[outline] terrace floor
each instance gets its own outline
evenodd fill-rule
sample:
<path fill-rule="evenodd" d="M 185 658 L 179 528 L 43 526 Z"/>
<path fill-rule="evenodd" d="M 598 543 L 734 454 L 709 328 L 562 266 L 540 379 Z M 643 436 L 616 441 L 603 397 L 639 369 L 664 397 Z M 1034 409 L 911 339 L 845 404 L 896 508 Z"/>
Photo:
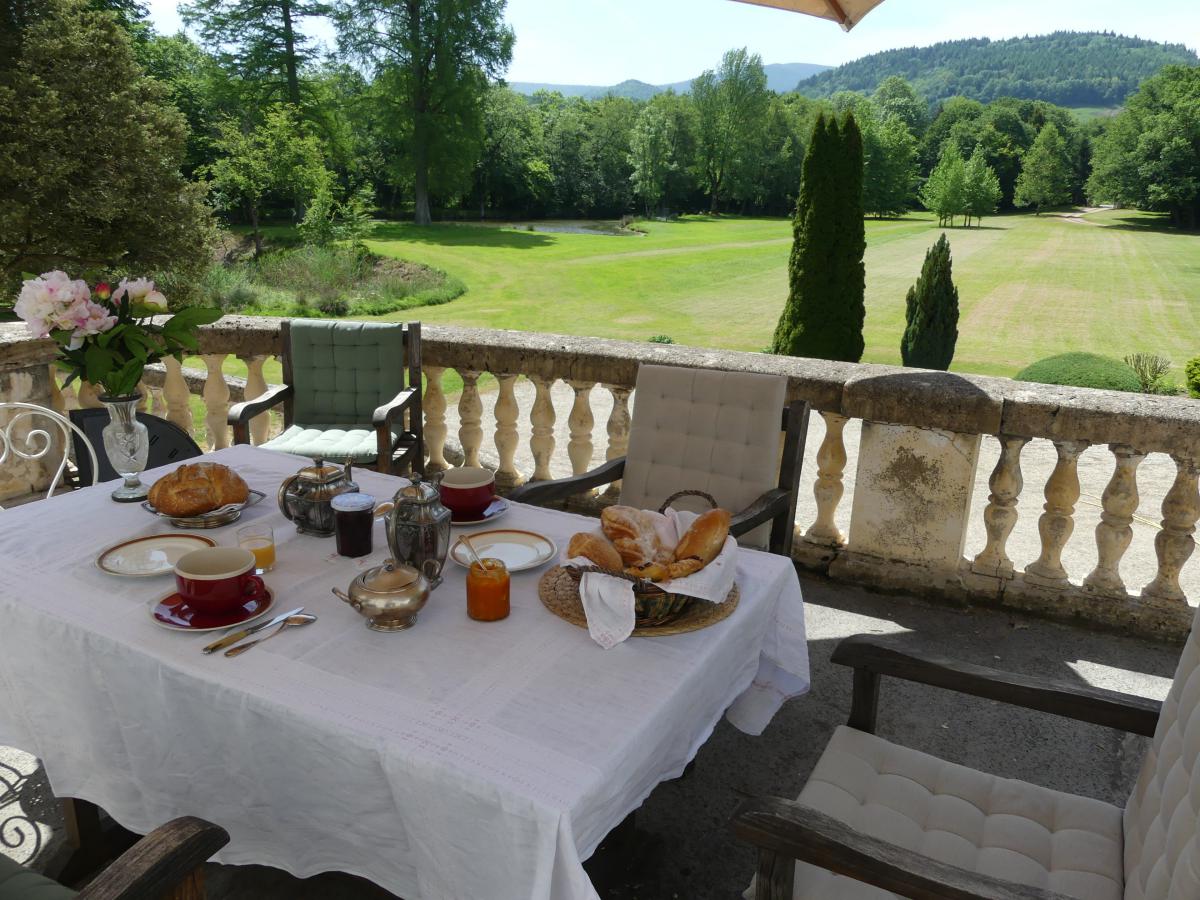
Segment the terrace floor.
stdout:
<path fill-rule="evenodd" d="M 838 640 L 854 633 L 906 633 L 913 646 L 989 666 L 1109 688 L 1160 699 L 1167 694 L 1180 647 L 1086 630 L 992 610 L 964 610 L 929 604 L 904 596 L 890 596 L 803 576 L 812 667 L 811 693 L 787 703 L 763 735 L 754 739 L 722 722 L 698 755 L 693 770 L 682 778 L 659 786 L 638 812 L 631 852 L 608 855 L 609 870 L 593 873 L 605 899 L 735 898 L 748 883 L 753 869 L 753 851 L 735 841 L 726 823 L 741 798 L 758 794 L 797 795 L 833 729 L 847 718 L 850 694 L 850 673 L 829 661 Z M 884 687 L 879 730 L 884 737 L 956 762 L 1122 805 L 1130 790 L 1147 743 L 1145 739 L 918 686 L 890 682 Z M 326 875 L 301 881 L 272 868 L 209 865 L 209 896 L 218 900 L 350 900 L 393 896 L 350 876 Z M 40 773 L 20 797 L 21 806 L 48 830 L 49 839 L 33 864 L 52 871 L 62 857 L 61 819 Z M 0 761 L 32 768 L 32 759 L 0 747 Z"/>

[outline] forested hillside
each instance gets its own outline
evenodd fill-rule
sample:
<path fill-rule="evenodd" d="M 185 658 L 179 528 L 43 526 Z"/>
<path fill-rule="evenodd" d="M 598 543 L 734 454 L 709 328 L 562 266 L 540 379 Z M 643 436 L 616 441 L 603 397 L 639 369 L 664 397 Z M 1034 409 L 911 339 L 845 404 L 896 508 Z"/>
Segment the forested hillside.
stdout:
<path fill-rule="evenodd" d="M 1160 43 L 1108 33 L 1058 32 L 1046 35 L 995 41 L 984 38 L 938 43 L 928 47 L 895 49 L 867 56 L 801 81 L 797 89 L 809 97 L 824 98 L 844 90 L 873 92 L 888 76 L 902 76 L 932 103 L 958 94 L 985 103 L 1001 97 L 1043 100 L 1067 107 L 1118 106 L 1147 78 L 1169 63 L 1196 65 L 1200 58 L 1184 45 Z"/>

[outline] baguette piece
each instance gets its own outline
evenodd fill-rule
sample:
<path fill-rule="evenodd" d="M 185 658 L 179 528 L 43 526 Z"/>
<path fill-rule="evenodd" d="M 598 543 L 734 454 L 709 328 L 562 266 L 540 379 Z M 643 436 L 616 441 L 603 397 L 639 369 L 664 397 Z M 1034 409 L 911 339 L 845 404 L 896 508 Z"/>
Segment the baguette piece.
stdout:
<path fill-rule="evenodd" d="M 728 536 L 731 522 L 731 514 L 726 510 L 718 508 L 701 514 L 684 535 L 675 549 L 672 560 L 668 567 L 670 578 L 683 577 L 698 571 L 713 561 L 721 551 Z"/>
<path fill-rule="evenodd" d="M 567 550 L 568 558 L 584 557 L 602 568 L 614 571 L 621 571 L 624 565 L 620 555 L 612 543 L 605 537 L 591 533 L 577 533 L 571 537 Z"/>
<path fill-rule="evenodd" d="M 211 461 L 183 465 L 154 483 L 149 490 L 148 499 L 156 511 L 172 516 L 196 516 L 230 503 L 243 503 L 249 498 L 249 488 L 242 478 L 226 466 Z"/>

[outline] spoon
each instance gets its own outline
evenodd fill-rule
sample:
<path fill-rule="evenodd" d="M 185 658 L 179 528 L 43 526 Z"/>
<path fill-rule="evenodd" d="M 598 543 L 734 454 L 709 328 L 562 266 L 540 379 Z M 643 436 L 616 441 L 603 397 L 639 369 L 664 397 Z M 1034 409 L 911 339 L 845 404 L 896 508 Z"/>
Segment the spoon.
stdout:
<path fill-rule="evenodd" d="M 466 535 L 461 535 L 459 540 L 467 549 L 472 559 L 479 565 L 481 569 L 486 570 L 487 568 Z"/>
<path fill-rule="evenodd" d="M 278 635 L 289 626 L 301 626 L 310 624 L 316 621 L 318 616 L 310 614 L 297 614 L 286 618 L 276 630 L 264 637 L 236 646 L 225 651 L 225 657 L 233 657 L 238 655 L 254 646 Z"/>

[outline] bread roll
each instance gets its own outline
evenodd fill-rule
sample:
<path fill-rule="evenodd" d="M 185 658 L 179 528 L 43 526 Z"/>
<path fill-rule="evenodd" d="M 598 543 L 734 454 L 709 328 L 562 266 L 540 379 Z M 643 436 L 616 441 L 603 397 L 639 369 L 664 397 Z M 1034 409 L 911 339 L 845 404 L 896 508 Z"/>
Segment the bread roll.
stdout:
<path fill-rule="evenodd" d="M 182 465 L 173 472 L 157 480 L 149 491 L 148 500 L 157 511 L 172 516 L 196 516 L 230 503 L 243 503 L 249 498 L 249 490 L 244 480 L 225 465 L 209 462 Z"/>
<path fill-rule="evenodd" d="M 613 544 L 605 537 L 591 533 L 576 533 L 570 540 L 567 552 L 569 558 L 584 557 L 602 568 L 615 571 L 622 571 L 623 561 Z"/>
<path fill-rule="evenodd" d="M 702 514 L 696 519 L 675 548 L 672 561 L 668 567 L 671 578 L 679 578 L 693 573 L 703 568 L 715 559 L 723 547 L 728 536 L 731 520 L 731 514 L 723 509 L 715 509 Z"/>
<path fill-rule="evenodd" d="M 668 564 L 671 560 L 669 544 L 664 543 L 655 518 L 658 514 L 647 512 L 626 506 L 611 506 L 601 512 L 601 526 L 604 533 L 612 542 L 625 566 L 645 566 L 653 563 Z"/>

